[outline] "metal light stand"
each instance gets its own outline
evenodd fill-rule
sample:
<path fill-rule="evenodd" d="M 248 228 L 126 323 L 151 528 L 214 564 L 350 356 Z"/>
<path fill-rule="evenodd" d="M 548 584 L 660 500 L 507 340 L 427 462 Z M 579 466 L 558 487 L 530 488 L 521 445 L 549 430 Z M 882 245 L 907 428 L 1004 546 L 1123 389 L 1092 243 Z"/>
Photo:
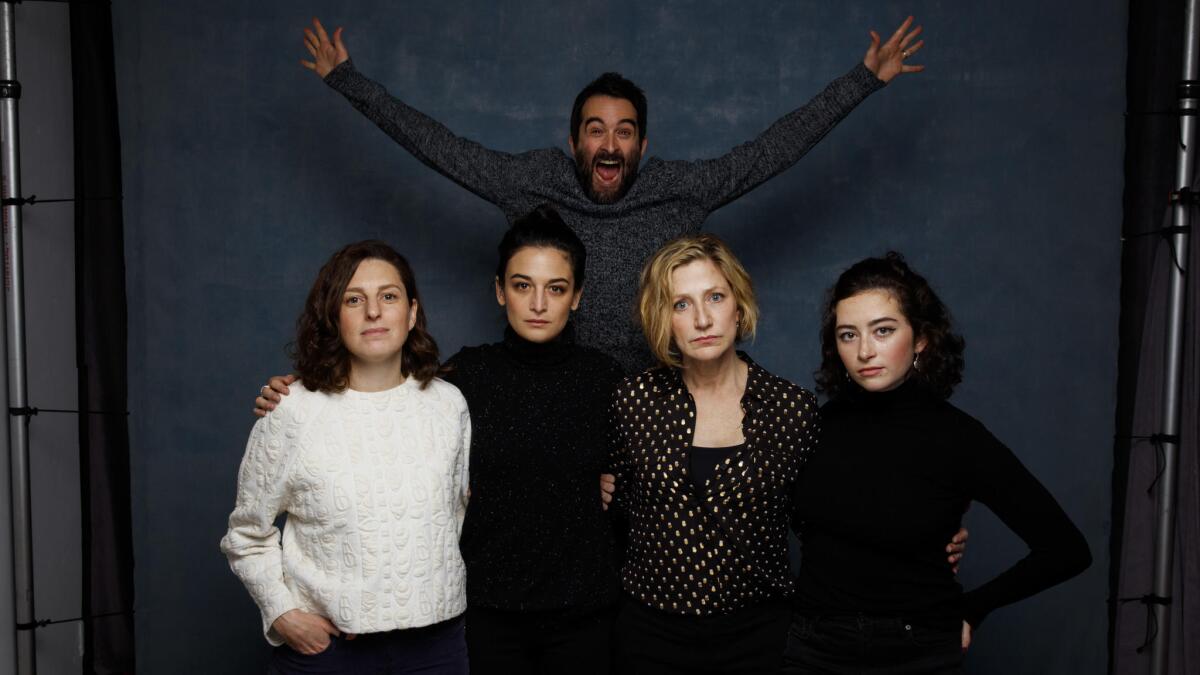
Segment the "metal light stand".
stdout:
<path fill-rule="evenodd" d="M 1200 112 L 1200 71 L 1198 67 L 1198 38 L 1200 34 L 1200 16 L 1197 12 L 1197 0 L 1187 0 L 1182 80 L 1179 85 L 1180 135 L 1173 208 L 1173 224 L 1166 234 L 1170 240 L 1170 252 L 1167 330 L 1164 389 L 1161 429 L 1164 461 L 1156 506 L 1155 559 L 1152 591 L 1156 601 L 1150 606 L 1157 629 L 1151 647 L 1150 674 L 1167 675 L 1169 662 L 1171 599 L 1173 584 L 1173 570 L 1179 455 L 1185 319 L 1190 224 L 1190 216 L 1199 201 L 1193 189 L 1195 173 L 1197 132 L 1197 116 Z"/>
<path fill-rule="evenodd" d="M 34 645 L 34 601 L 28 416 L 23 288 L 20 167 L 17 105 L 21 89 L 16 77 L 14 3 L 10 0 L 0 1 L 0 171 L 3 177 L 3 199 L 5 309 L 7 349 L 8 409 L 10 415 L 3 415 L 11 458 L 11 478 L 14 606 L 16 623 L 16 671 L 18 675 L 33 675 L 37 672 Z"/>

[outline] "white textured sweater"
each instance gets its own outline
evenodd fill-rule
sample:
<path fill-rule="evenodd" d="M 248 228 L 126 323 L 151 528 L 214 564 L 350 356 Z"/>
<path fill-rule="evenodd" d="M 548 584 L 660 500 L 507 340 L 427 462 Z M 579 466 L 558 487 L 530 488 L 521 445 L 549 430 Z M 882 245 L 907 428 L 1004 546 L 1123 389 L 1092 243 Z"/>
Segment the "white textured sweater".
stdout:
<path fill-rule="evenodd" d="M 382 392 L 366 393 L 349 390 L 333 395 L 309 391 L 300 384 L 252 430 L 239 473 L 236 503 L 221 549 L 261 610 L 264 634 L 273 646 L 283 642 L 270 625 L 283 613 L 295 608 L 324 616 L 345 633 L 367 633 L 424 626 L 455 617 L 465 610 L 465 567 L 459 551 L 459 537 L 467 500 L 470 423 L 466 402 L 456 387 L 435 378 L 424 391 L 411 377 L 401 386 Z M 275 521 L 284 512 L 287 516 L 281 541 Z"/>

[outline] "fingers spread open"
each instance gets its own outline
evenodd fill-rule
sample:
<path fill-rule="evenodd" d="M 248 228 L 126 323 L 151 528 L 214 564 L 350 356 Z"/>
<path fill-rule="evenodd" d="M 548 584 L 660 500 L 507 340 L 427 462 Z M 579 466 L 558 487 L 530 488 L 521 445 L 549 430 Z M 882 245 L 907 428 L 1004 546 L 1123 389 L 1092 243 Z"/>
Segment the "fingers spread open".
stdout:
<path fill-rule="evenodd" d="M 923 26 L 917 26 L 915 29 L 904 36 L 900 44 L 902 49 L 908 46 L 911 41 L 918 37 L 923 30 Z"/>
<path fill-rule="evenodd" d="M 322 44 L 329 43 L 329 38 L 327 33 L 320 21 L 316 18 L 314 18 L 313 21 L 314 26 L 316 29 L 317 34 Z"/>
<path fill-rule="evenodd" d="M 889 42 L 895 40 L 897 41 L 901 39 L 908 30 L 914 19 L 910 14 L 895 32 L 889 40 Z"/>

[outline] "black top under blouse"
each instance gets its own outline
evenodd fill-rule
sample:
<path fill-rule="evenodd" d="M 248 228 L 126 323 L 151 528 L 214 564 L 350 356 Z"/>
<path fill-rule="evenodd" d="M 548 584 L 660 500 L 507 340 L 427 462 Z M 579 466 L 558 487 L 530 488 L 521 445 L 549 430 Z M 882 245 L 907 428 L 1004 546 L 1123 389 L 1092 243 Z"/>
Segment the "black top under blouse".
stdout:
<path fill-rule="evenodd" d="M 703 494 L 708 493 L 708 483 L 714 480 L 718 472 L 719 465 L 731 461 L 732 457 L 744 449 L 744 442 L 737 445 L 724 447 L 707 447 L 691 445 L 689 449 L 689 471 L 692 485 Z"/>
<path fill-rule="evenodd" d="M 526 341 L 509 328 L 502 343 L 465 348 L 447 361 L 452 370 L 446 379 L 460 388 L 468 404 L 472 423 L 469 473 L 471 493 L 460 544 L 467 570 L 468 605 L 507 610 L 552 610 L 583 611 L 613 604 L 619 595 L 608 514 L 601 509 L 598 478 L 605 469 L 609 449 L 606 412 L 612 391 L 622 375 L 615 361 L 596 350 L 575 344 L 569 327 L 557 340 L 542 344 Z"/>
<path fill-rule="evenodd" d="M 671 613 L 703 616 L 723 614 L 768 601 L 790 598 L 794 587 L 789 568 L 787 537 L 793 510 L 795 485 L 806 457 L 812 450 L 818 434 L 816 397 L 810 392 L 768 372 L 740 353 L 749 370 L 742 402 L 744 444 L 716 474 L 705 495 L 694 487 L 689 472 L 689 449 L 693 444 L 696 407 L 678 369 L 659 367 L 625 379 L 614 395 L 612 414 L 616 440 L 611 464 L 618 481 L 614 504 L 629 518 L 628 545 L 620 579 L 627 594 L 645 606 Z"/>
<path fill-rule="evenodd" d="M 983 425 L 912 379 L 893 390 L 872 394 L 861 390 L 823 406 L 821 447 L 807 463 L 799 492 L 803 555 L 798 583 L 797 610 L 819 614 L 854 613 L 925 618 L 951 627 L 964 620 L 976 627 L 992 609 L 1012 603 L 1078 574 L 1091 563 L 1086 541 L 1051 495 L 1004 445 L 992 436 Z M 1030 546 L 1030 553 L 999 576 L 965 594 L 946 561 L 945 545 L 959 528 L 963 512 L 973 499 L 985 505 Z"/>

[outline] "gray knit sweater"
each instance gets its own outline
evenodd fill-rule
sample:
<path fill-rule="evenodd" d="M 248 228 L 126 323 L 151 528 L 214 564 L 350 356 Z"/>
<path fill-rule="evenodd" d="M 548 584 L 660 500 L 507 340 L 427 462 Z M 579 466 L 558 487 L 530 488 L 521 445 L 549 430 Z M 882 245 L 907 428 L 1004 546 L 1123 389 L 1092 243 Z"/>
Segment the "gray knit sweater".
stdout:
<path fill-rule="evenodd" d="M 544 203 L 552 204 L 587 246 L 587 290 L 575 320 L 578 341 L 612 355 L 628 373 L 639 371 L 653 362 L 632 310 L 641 266 L 661 245 L 678 236 L 698 231 L 709 214 L 793 165 L 858 104 L 883 85 L 861 62 L 803 106 L 782 117 L 755 139 L 738 146 L 719 158 L 695 161 L 665 161 L 654 157 L 645 161 L 628 193 L 613 204 L 597 204 L 588 197 L 577 180 L 574 159 L 561 149 L 542 149 L 516 154 L 495 151 L 454 134 L 442 124 L 397 99 L 346 61 L 328 74 L 324 80 L 392 138 L 422 162 L 501 209 L 510 222 Z"/>

